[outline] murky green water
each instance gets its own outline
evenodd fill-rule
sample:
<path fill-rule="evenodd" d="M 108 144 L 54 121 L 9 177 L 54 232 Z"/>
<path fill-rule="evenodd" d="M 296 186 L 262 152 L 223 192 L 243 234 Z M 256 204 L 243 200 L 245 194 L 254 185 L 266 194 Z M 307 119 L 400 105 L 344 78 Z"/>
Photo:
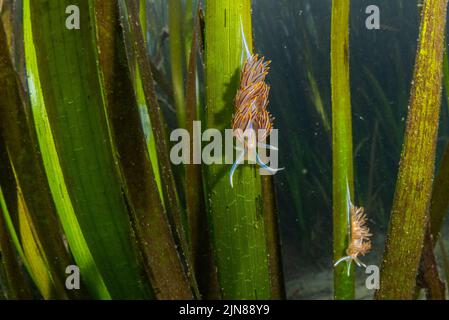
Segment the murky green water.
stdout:
<path fill-rule="evenodd" d="M 283 247 L 283 258 L 288 292 L 291 298 L 331 297 L 332 225 L 332 189 L 330 73 L 330 29 L 331 1 L 324 0 L 302 1 L 266 1 L 254 1 L 254 22 L 255 44 L 257 51 L 273 61 L 269 81 L 272 85 L 270 109 L 276 118 L 275 125 L 280 131 L 280 165 L 287 167 L 285 171 L 275 176 L 280 212 Z M 416 1 L 364 1 L 352 1 L 350 31 L 350 53 L 355 183 L 355 202 L 366 210 L 373 235 L 374 249 L 364 260 L 376 264 L 380 262 L 393 196 L 402 143 L 419 28 L 419 7 Z M 364 24 L 369 15 L 365 13 L 366 6 L 376 4 L 380 10 L 380 30 L 368 30 Z M 443 101 L 439 141 L 439 156 L 448 139 L 448 105 Z"/>

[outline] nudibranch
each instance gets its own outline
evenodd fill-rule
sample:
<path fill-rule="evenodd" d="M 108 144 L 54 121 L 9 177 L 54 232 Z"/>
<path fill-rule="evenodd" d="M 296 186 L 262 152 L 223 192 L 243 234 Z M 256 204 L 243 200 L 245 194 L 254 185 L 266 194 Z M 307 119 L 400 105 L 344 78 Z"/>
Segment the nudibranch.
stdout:
<path fill-rule="evenodd" d="M 230 180 L 231 188 L 233 185 L 233 175 L 238 165 L 244 161 L 245 157 L 254 157 L 258 165 L 267 170 L 273 173 L 283 169 L 275 169 L 271 168 L 263 162 L 257 151 L 257 147 L 268 149 L 277 150 L 276 148 L 265 143 L 272 130 L 274 119 L 267 110 L 268 102 L 268 97 L 270 88 L 265 81 L 271 61 L 265 61 L 264 57 L 260 57 L 256 54 L 251 54 L 241 25 L 241 32 L 243 48 L 242 55 L 242 61 L 243 65 L 240 78 L 240 85 L 235 97 L 234 104 L 235 108 L 232 123 L 233 133 L 237 140 L 242 144 L 243 148 L 240 152 L 230 171 Z"/>
<path fill-rule="evenodd" d="M 367 267 L 358 257 L 363 256 L 371 250 L 371 242 L 370 238 L 372 235 L 367 225 L 367 216 L 362 207 L 358 208 L 351 203 L 349 196 L 348 197 L 348 226 L 349 224 L 348 232 L 349 242 L 348 247 L 346 251 L 347 256 L 342 257 L 342 258 L 335 262 L 334 267 L 335 267 L 340 263 L 344 261 L 348 261 L 348 277 L 350 274 L 350 268 L 353 261 L 360 267 Z"/>

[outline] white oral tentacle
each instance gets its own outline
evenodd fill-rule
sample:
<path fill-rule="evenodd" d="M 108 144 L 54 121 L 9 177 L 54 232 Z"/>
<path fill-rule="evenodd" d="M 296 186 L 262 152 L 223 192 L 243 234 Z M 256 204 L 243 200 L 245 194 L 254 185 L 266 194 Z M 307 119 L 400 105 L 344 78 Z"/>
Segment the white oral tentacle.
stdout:
<path fill-rule="evenodd" d="M 243 66 L 244 61 L 251 58 L 252 55 L 251 54 L 244 32 L 242 19 L 240 16 L 240 25 L 242 41 L 243 46 L 244 50 L 242 50 L 241 63 Z M 244 55 L 246 54 L 246 59 L 245 59 Z"/>
<path fill-rule="evenodd" d="M 347 261 L 351 259 L 351 257 L 350 256 L 347 256 L 343 257 L 338 260 L 334 263 L 334 267 L 335 267 L 339 264 L 344 261 Z"/>
<path fill-rule="evenodd" d="M 279 168 L 275 169 L 270 167 L 264 163 L 263 162 L 260 157 L 258 153 L 256 151 L 256 159 L 258 164 L 264 169 L 270 171 L 270 172 L 275 174 L 276 173 L 279 171 L 286 169 L 284 168 Z"/>
<path fill-rule="evenodd" d="M 235 171 L 238 166 L 244 159 L 246 152 L 246 150 L 245 150 L 241 152 L 241 153 L 236 160 L 233 165 L 230 172 L 230 176 L 229 176 L 231 188 L 233 188 L 233 175 Z"/>
<path fill-rule="evenodd" d="M 258 143 L 258 147 L 265 149 L 268 149 L 278 151 L 279 149 L 277 147 L 267 144 L 260 142 Z"/>

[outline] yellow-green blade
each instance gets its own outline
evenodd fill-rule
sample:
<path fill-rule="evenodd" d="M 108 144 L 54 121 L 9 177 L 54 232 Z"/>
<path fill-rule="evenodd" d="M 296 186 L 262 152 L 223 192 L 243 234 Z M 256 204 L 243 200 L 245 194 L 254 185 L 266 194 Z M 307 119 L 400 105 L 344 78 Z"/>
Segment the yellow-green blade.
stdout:
<path fill-rule="evenodd" d="M 112 298 L 137 299 L 145 298 L 150 296 L 141 276 L 141 266 L 139 262 L 126 204 L 122 192 L 122 185 L 113 151 L 99 76 L 96 64 L 97 60 L 93 21 L 89 13 L 89 0 L 76 1 L 80 11 L 80 25 L 82 30 L 70 30 L 65 27 L 66 17 L 65 10 L 73 2 L 66 0 L 30 0 L 31 25 L 43 98 L 61 169 L 70 199 L 80 227 L 96 265 Z"/>

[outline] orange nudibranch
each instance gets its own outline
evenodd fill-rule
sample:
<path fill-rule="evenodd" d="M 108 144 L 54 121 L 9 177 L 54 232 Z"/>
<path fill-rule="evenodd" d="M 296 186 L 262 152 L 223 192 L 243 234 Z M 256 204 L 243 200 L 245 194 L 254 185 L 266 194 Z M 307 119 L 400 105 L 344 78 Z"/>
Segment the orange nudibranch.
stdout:
<path fill-rule="evenodd" d="M 358 257 L 363 256 L 371 250 L 371 239 L 372 234 L 367 225 L 367 217 L 363 208 L 354 206 L 351 201 L 350 196 L 349 186 L 347 186 L 348 208 L 348 235 L 349 243 L 346 252 L 347 256 L 342 257 L 334 263 L 334 267 L 344 261 L 348 261 L 348 269 L 347 274 L 350 275 L 350 268 L 353 261 L 360 267 L 367 267 Z"/>
<path fill-rule="evenodd" d="M 272 131 L 274 119 L 267 110 L 268 103 L 268 99 L 270 88 L 265 81 L 271 61 L 265 61 L 264 57 L 259 58 L 258 54 L 251 54 L 241 25 L 241 33 L 243 46 L 242 57 L 246 52 L 246 59 L 243 66 L 240 78 L 240 85 L 235 97 L 234 104 L 235 108 L 232 123 L 234 135 L 242 144 L 244 148 L 232 166 L 230 173 L 230 183 L 233 187 L 233 175 L 237 167 L 245 158 L 249 153 L 254 152 L 256 156 L 256 161 L 260 166 L 269 171 L 274 173 L 283 169 L 275 169 L 271 168 L 264 163 L 257 152 L 257 147 L 275 149 L 274 147 L 264 144 L 265 141 Z"/>
<path fill-rule="evenodd" d="M 247 129 L 253 129 L 256 133 L 263 132 L 262 136 L 256 138 L 258 142 L 265 141 L 272 129 L 273 118 L 267 110 L 270 87 L 265 82 L 265 78 L 268 73 L 270 61 L 264 61 L 264 58 L 259 59 L 258 55 L 252 55 L 245 63 L 241 74 L 240 87 L 237 92 L 235 99 L 235 112 L 232 123 L 232 127 L 237 138 L 243 143 L 245 143 L 244 138 L 242 135 Z"/>

